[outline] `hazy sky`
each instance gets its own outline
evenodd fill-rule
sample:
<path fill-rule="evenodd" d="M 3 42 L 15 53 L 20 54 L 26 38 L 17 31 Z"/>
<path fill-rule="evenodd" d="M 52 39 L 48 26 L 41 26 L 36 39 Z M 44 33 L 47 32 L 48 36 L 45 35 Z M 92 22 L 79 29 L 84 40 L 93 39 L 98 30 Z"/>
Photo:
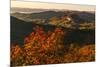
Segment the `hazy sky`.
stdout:
<path fill-rule="evenodd" d="M 93 6 L 87 5 L 78 5 L 66 4 L 62 4 L 50 3 L 46 3 L 36 2 L 32 2 L 18 1 L 11 1 L 11 7 L 15 7 L 24 8 L 35 8 L 40 9 L 38 8 L 43 9 L 63 9 L 74 10 L 87 11 L 95 11 L 95 6 L 91 5 Z"/>

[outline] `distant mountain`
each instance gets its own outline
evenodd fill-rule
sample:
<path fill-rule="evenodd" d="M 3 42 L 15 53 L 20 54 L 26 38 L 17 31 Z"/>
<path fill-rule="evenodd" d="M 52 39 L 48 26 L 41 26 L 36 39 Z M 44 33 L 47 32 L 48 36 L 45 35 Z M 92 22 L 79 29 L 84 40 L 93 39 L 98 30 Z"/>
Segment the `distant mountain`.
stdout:
<path fill-rule="evenodd" d="M 94 22 L 95 22 L 95 13 L 90 13 L 92 12 L 88 13 L 90 12 L 78 12 L 74 13 L 70 14 L 70 15 L 74 21 L 78 23 L 83 22 L 91 22 L 89 23 Z"/>
<path fill-rule="evenodd" d="M 48 11 L 67 11 L 64 9 L 60 10 L 62 9 L 36 9 L 32 8 L 34 9 L 30 8 L 24 8 L 12 7 L 11 9 L 11 13 L 17 13 L 15 12 L 22 13 L 36 13 Z"/>
<path fill-rule="evenodd" d="M 47 19 L 47 20 L 53 17 L 53 16 L 60 17 L 64 15 L 64 13 L 62 12 L 49 11 L 47 11 L 45 12 L 33 13 L 27 13 L 29 14 L 23 13 L 11 13 L 11 16 L 13 16 L 22 20 L 27 21 L 33 21 L 35 19 Z"/>
<path fill-rule="evenodd" d="M 11 13 L 11 16 L 13 16 L 17 18 L 26 22 L 35 22 L 36 24 L 40 24 L 47 25 L 48 24 L 52 25 L 61 26 L 67 28 L 76 28 L 80 29 L 78 28 L 82 29 L 89 28 L 90 29 L 94 29 L 95 27 L 95 13 L 91 12 L 86 12 L 82 11 L 84 12 L 80 11 L 43 11 L 45 12 L 31 13 Z"/>
<path fill-rule="evenodd" d="M 12 8 L 11 9 L 11 13 L 19 12 L 20 13 L 34 13 L 47 11 L 49 10 L 40 9 L 36 9 L 28 8 L 20 8 L 14 7 Z"/>
<path fill-rule="evenodd" d="M 43 11 L 45 12 L 31 13 L 17 13 L 17 12 L 15 13 L 11 13 L 11 16 L 13 16 L 22 20 L 27 21 L 31 21 L 35 19 L 49 19 L 53 17 L 59 17 L 57 18 L 64 16 L 65 15 L 69 16 L 76 22 L 82 22 L 80 21 L 85 22 L 85 21 L 88 22 L 92 22 L 90 21 L 94 22 L 95 20 L 95 13 L 94 13 L 89 12 L 91 13 L 87 12 L 71 11 L 57 11 L 59 12 L 55 11 Z M 42 10 L 41 9 L 41 11 L 42 11 Z"/>

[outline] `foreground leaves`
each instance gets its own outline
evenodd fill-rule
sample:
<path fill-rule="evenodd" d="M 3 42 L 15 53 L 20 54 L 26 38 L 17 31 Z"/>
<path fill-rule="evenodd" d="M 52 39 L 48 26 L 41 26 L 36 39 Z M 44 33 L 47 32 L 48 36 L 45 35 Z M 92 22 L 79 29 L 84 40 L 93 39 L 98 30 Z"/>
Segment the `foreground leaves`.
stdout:
<path fill-rule="evenodd" d="M 68 44 L 70 45 L 66 47 L 66 44 L 64 44 L 64 39 L 65 33 L 62 28 L 56 28 L 54 29 L 56 30 L 52 31 L 45 32 L 41 27 L 37 26 L 35 29 L 35 31 L 34 31 L 28 36 L 24 39 L 24 43 L 23 47 L 21 47 L 17 44 L 13 44 L 13 46 L 11 48 L 11 65 L 14 66 L 32 65 L 43 64 L 49 64 L 64 63 L 79 62 L 94 61 L 95 59 L 95 45 L 93 44 L 88 44 L 81 46 L 77 44 L 71 43 L 73 44 Z"/>

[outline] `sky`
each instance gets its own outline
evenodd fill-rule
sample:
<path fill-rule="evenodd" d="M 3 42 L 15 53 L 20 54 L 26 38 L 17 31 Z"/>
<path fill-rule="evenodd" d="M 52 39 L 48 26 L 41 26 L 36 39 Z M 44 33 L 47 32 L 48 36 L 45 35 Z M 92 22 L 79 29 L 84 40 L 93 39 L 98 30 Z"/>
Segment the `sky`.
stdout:
<path fill-rule="evenodd" d="M 73 10 L 86 11 L 95 11 L 95 6 L 91 5 L 80 5 L 68 4 L 64 4 L 52 3 L 48 3 L 38 2 L 34 2 L 20 1 L 16 1 L 12 0 L 11 3 L 11 8 L 15 7 L 22 8 L 28 8 L 41 9 L 62 9 Z"/>

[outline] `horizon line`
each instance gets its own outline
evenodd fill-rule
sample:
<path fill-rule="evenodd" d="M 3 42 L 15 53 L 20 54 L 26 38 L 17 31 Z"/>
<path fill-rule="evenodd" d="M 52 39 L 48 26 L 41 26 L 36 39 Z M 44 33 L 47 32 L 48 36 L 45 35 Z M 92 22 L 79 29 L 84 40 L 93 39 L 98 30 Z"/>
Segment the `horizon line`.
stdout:
<path fill-rule="evenodd" d="M 31 1 L 33 2 L 23 1 L 11 1 L 11 8 L 15 8 L 13 7 L 18 8 L 23 8 L 36 9 L 36 8 L 39 9 L 56 9 L 60 10 L 58 9 L 62 10 L 60 9 L 69 10 L 73 10 L 86 11 L 95 11 L 95 7 L 97 6 L 94 5 L 85 5 L 81 4 L 83 5 L 79 4 L 81 5 L 77 4 L 71 4 L 67 3 L 69 4 L 65 3 L 67 4 L 63 3 L 55 3 L 41 2 L 35 2 Z"/>

